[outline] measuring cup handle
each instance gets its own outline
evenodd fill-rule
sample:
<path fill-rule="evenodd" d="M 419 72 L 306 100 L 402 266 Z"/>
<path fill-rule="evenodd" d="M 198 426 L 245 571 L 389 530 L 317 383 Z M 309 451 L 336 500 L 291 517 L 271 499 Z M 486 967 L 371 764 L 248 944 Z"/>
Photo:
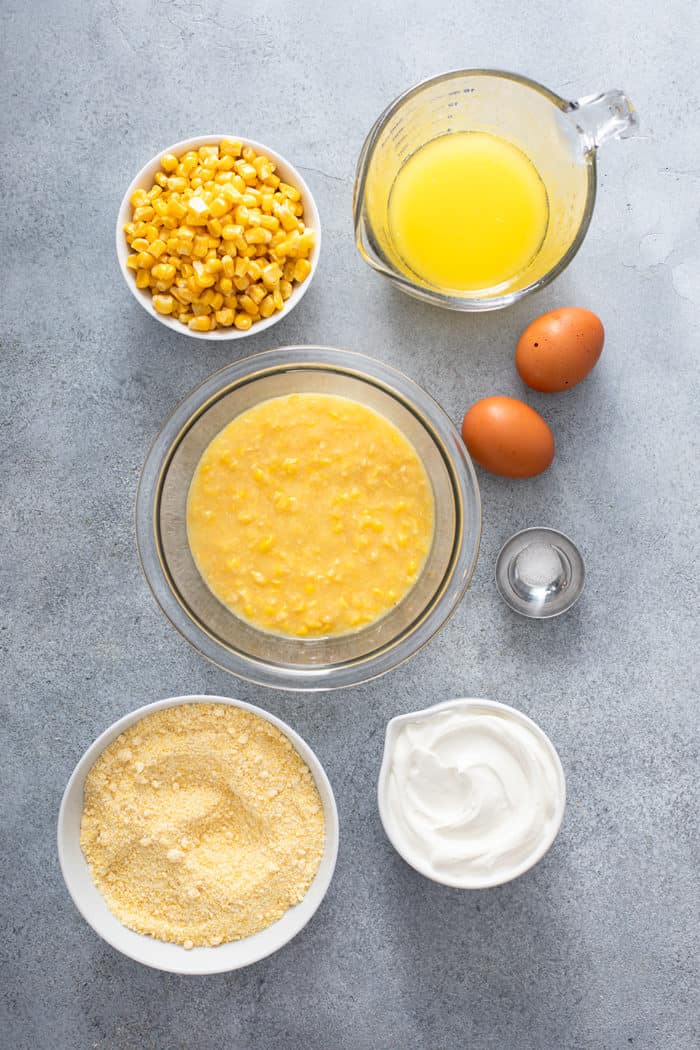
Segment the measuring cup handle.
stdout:
<path fill-rule="evenodd" d="M 584 141 L 586 150 L 595 149 L 611 138 L 627 138 L 636 134 L 639 126 L 639 120 L 633 104 L 621 90 L 611 90 L 602 94 L 587 96 L 571 103 L 570 115 Z"/>

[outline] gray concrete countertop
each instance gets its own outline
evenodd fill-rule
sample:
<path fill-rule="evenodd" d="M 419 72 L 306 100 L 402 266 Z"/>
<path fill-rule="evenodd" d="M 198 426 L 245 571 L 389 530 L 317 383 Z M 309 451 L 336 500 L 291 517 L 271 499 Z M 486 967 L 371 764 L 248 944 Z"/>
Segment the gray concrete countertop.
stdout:
<path fill-rule="evenodd" d="M 617 6 L 598 0 L 574 7 L 557 1 L 282 3 L 6 0 L 2 13 L 3 267 L 2 282 L 0 646 L 3 652 L 0 1042 L 10 1050 L 228 1048 L 235 1050 L 687 1050 L 698 1045 L 697 929 L 697 635 L 697 361 L 700 308 L 698 14 L 695 0 Z M 599 367 L 583 385 L 562 396 L 527 395 L 555 429 L 559 455 L 546 476 L 518 483 L 480 473 L 484 510 L 483 546 L 472 587 L 449 625 L 414 660 L 379 681 L 346 692 L 307 696 L 270 692 L 238 681 L 205 662 L 173 632 L 152 599 L 136 561 L 133 522 L 134 491 L 147 447 L 170 409 L 193 385 L 232 359 L 277 344 L 318 341 L 367 352 L 401 368 L 429 390 L 458 422 L 469 403 L 488 393 L 524 394 L 511 360 L 518 333 L 537 314 L 564 303 L 594 308 L 606 324 L 607 342 Z M 85 747 L 114 719 L 155 698 L 198 691 L 239 696 L 282 716 L 308 740 L 325 764 L 338 799 L 342 838 L 336 875 L 324 904 L 305 931 L 278 954 L 240 973 L 188 980 L 147 970 L 104 945 L 75 911 L 62 882 L 55 849 L 56 817 L 65 782 Z M 363 265 L 352 246 L 351 195 L 355 161 L 367 130 L 388 100 L 427 75 L 470 64 L 517 70 L 572 98 L 622 86 L 640 110 L 641 135 L 601 150 L 598 205 L 579 258 L 553 286 L 509 311 L 475 317 L 448 314 L 402 297 Z M 300 166 L 316 196 L 324 222 L 324 251 L 317 279 L 299 308 L 272 331 L 236 344 L 207 344 L 172 335 L 138 308 L 117 271 L 113 239 L 116 208 L 135 171 L 160 148 L 187 135 L 228 128 L 270 143 Z M 500 889 L 462 894 L 429 883 L 402 863 L 382 834 L 374 798 L 385 724 L 392 715 L 455 696 L 483 696 L 512 703 L 538 721 L 556 743 L 568 777 L 568 806 L 560 837 L 532 873 Z M 508 534 L 531 524 L 552 524 L 577 540 L 588 563 L 587 592 L 568 616 L 543 624 L 520 619 L 499 601 L 492 578 L 496 553 Z"/>

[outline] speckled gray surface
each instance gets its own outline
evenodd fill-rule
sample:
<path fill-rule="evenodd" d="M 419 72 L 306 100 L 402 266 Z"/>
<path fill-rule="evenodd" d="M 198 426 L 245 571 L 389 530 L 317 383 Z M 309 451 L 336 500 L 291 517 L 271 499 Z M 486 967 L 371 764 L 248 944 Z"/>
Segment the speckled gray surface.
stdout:
<path fill-rule="evenodd" d="M 696 604 L 697 350 L 700 300 L 698 14 L 694 0 L 637 4 L 634 15 L 600 0 L 566 10 L 556 0 L 481 2 L 225 3 L 9 0 L 3 4 L 2 157 L 3 202 L 0 635 L 3 652 L 0 882 L 3 913 L 0 1042 L 10 1050 L 41 1048 L 315 1050 L 549 1050 L 690 1050 L 698 1041 L 693 890 L 697 890 Z M 132 520 L 136 480 L 149 442 L 171 407 L 193 385 L 235 356 L 280 343 L 320 341 L 369 352 L 406 370 L 459 419 L 469 402 L 488 393 L 522 394 L 511 357 L 518 332 L 537 313 L 568 302 L 594 308 L 607 324 L 607 348 L 592 378 L 567 395 L 528 398 L 551 422 L 559 444 L 556 462 L 547 475 L 523 484 L 481 475 L 485 517 L 481 557 L 471 590 L 444 632 L 409 664 L 380 681 L 344 693 L 306 697 L 257 690 L 209 666 L 177 636 L 154 605 L 136 561 Z M 254 701 L 289 721 L 318 751 L 336 791 L 343 831 L 338 867 L 329 895 L 309 927 L 279 954 L 246 971 L 212 978 L 178 979 L 133 964 L 96 938 L 69 901 L 56 861 L 55 824 L 64 784 L 84 748 L 114 719 L 149 700 L 189 691 L 223 693 Z M 388 100 L 425 75 L 464 65 L 501 66 L 534 76 L 570 98 L 621 85 L 636 102 L 643 124 L 639 139 L 609 145 L 600 156 L 600 202 L 579 259 L 553 287 L 508 312 L 480 317 L 451 316 L 402 298 L 363 266 L 353 250 L 350 211 L 353 166 L 367 129 Z M 175 338 L 138 308 L 117 272 L 112 238 L 116 207 L 132 175 L 158 148 L 192 133 L 228 128 L 268 142 L 299 164 L 316 194 L 325 225 L 325 248 L 318 278 L 300 308 L 273 331 L 231 347 Z M 555 740 L 567 772 L 569 799 L 563 830 L 549 856 L 529 875 L 501 889 L 467 895 L 434 886 L 404 866 L 382 835 L 374 795 L 385 721 L 393 714 L 461 694 L 506 700 L 533 716 Z M 560 621 L 521 621 L 499 602 L 492 579 L 495 552 L 512 530 L 546 522 L 574 536 L 588 561 L 588 589 L 578 606 Z"/>

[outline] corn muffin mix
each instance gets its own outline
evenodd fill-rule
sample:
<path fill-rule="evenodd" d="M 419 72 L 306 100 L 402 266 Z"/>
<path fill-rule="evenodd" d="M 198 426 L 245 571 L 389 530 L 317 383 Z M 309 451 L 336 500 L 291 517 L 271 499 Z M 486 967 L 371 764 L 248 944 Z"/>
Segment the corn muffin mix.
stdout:
<path fill-rule="evenodd" d="M 322 394 L 297 394 L 266 400 L 237 417 L 217 435 L 202 455 L 193 477 L 188 498 L 187 520 L 189 544 L 199 572 L 217 598 L 239 616 L 270 632 L 298 637 L 338 635 L 356 630 L 386 614 L 415 583 L 429 550 L 433 531 L 433 499 L 429 480 L 416 450 L 393 424 L 368 407 L 346 398 Z"/>
<path fill-rule="evenodd" d="M 324 846 L 325 824 L 322 803 L 311 773 L 287 737 L 264 718 L 242 709 L 222 704 L 184 704 L 150 714 L 120 735 L 99 757 L 86 779 L 80 843 L 96 884 L 114 915 L 130 929 L 189 948 L 237 940 L 263 930 L 303 899 L 318 869 Z"/>

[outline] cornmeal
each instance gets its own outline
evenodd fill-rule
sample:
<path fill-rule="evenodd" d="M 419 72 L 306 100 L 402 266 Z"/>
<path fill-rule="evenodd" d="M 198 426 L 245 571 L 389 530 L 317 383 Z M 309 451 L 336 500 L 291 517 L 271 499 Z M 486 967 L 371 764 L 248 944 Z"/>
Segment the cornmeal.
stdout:
<path fill-rule="evenodd" d="M 266 720 L 247 711 L 223 704 L 185 704 L 150 714 L 120 735 L 98 758 L 86 779 L 80 843 L 96 884 L 114 915 L 129 929 L 189 948 L 237 940 L 264 929 L 303 899 L 318 869 L 324 846 L 325 825 L 322 804 L 311 773 L 286 736 Z"/>
<path fill-rule="evenodd" d="M 188 496 L 187 522 L 189 545 L 199 572 L 215 596 L 237 615 L 266 630 L 296 637 L 339 635 L 359 629 L 387 613 L 413 587 L 429 552 L 433 530 L 433 498 L 429 480 L 415 448 L 391 422 L 366 406 L 346 398 L 322 394 L 296 394 L 264 401 L 238 416 L 217 435 L 204 452 L 195 471 Z"/>

